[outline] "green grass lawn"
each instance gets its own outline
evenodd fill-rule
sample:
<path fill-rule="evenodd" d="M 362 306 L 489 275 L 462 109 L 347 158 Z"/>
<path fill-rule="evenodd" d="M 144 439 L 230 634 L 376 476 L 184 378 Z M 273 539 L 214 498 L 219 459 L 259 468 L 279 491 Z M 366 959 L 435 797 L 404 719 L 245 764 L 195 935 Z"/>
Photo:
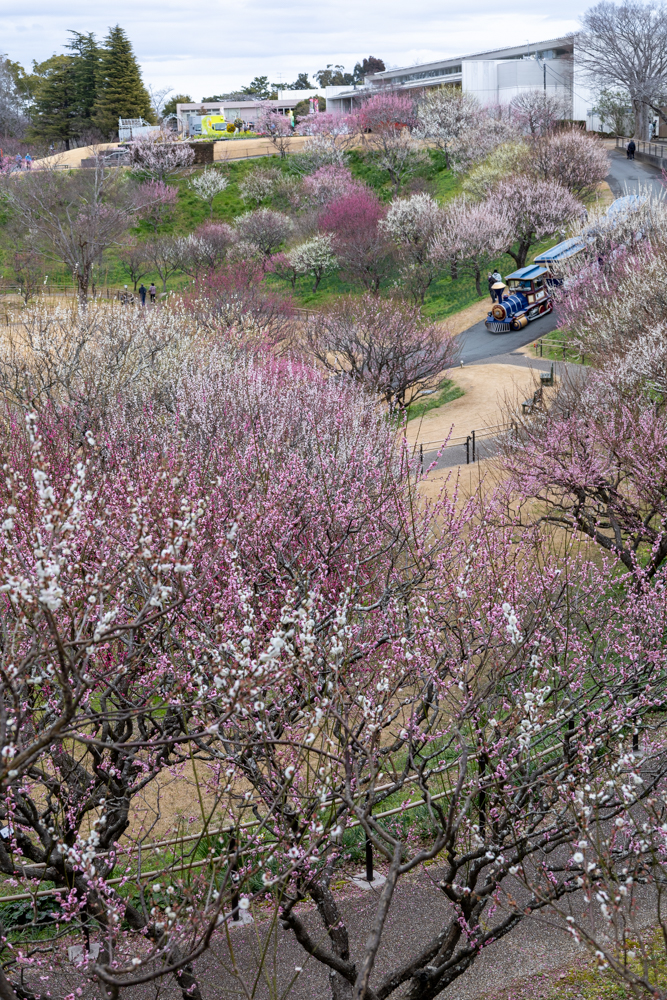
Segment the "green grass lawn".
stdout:
<path fill-rule="evenodd" d="M 230 222 L 249 209 L 240 196 L 239 185 L 250 172 L 270 166 L 289 174 L 292 170 L 289 158 L 282 160 L 276 156 L 222 163 L 214 169 L 220 169 L 229 180 L 228 187 L 214 199 L 211 214 L 207 204 L 196 196 L 189 185 L 191 175 L 173 178 L 168 182 L 178 188 L 178 201 L 171 221 L 159 227 L 158 235 L 187 235 L 206 222 Z M 455 280 L 448 276 L 441 276 L 427 291 L 423 311 L 425 316 L 435 320 L 444 319 L 479 300 L 473 276 L 462 275 Z M 416 190 L 426 190 L 443 203 L 460 193 L 462 178 L 446 168 L 442 154 L 435 150 L 428 150 L 428 157 L 405 187 L 405 193 Z M 361 294 L 362 289 L 335 272 L 323 279 L 316 293 L 312 291 L 312 278 L 304 276 L 297 279 L 294 298 L 298 306 L 316 310 L 325 309 L 342 294 Z M 393 196 L 393 186 L 388 174 L 377 166 L 369 156 L 354 150 L 346 155 L 352 174 L 365 182 L 386 202 Z M 104 261 L 95 271 L 95 284 L 119 289 L 131 283 L 120 266 L 117 254 L 109 250 Z M 49 273 L 49 283 L 72 285 L 71 275 L 64 266 L 52 263 L 44 269 Z M 187 275 L 174 275 L 168 282 L 168 291 L 184 291 L 191 282 Z M 144 219 L 131 232 L 140 240 L 148 239 L 155 233 Z M 494 263 L 503 275 L 515 269 L 515 264 L 507 254 Z M 6 279 L 12 275 L 8 254 L 3 257 L 0 244 L 0 270 Z M 266 280 L 273 289 L 290 291 L 290 285 L 270 275 Z M 386 293 L 401 283 L 397 273 L 388 278 L 381 290 Z M 149 271 L 141 280 L 147 285 L 153 280 L 161 290 L 161 283 L 156 273 Z M 267 207 L 277 208 L 270 198 L 263 203 Z M 536 251 L 552 244 L 554 240 L 546 240 Z"/>
<path fill-rule="evenodd" d="M 423 417 L 428 412 L 454 400 L 464 395 L 464 391 L 447 378 L 434 393 L 419 400 L 414 404 L 408 406 L 407 411 L 407 421 Z"/>

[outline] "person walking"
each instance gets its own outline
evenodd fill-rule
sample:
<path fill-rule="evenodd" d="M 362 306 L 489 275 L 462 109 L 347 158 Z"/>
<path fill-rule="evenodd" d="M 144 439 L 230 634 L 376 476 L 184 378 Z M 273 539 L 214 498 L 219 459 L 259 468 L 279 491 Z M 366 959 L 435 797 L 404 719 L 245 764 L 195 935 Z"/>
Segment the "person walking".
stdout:
<path fill-rule="evenodd" d="M 153 281 L 148 289 L 150 297 L 150 302 L 154 305 L 156 298 L 156 287 Z"/>
<path fill-rule="evenodd" d="M 501 301 L 502 295 L 502 289 L 505 287 L 502 280 L 502 276 L 496 268 L 490 277 L 490 290 L 492 298 L 492 301 Z"/>
<path fill-rule="evenodd" d="M 32 163 L 33 161 L 31 155 L 28 153 L 26 153 L 25 158 L 25 164 L 26 170 L 30 171 L 31 169 Z"/>
<path fill-rule="evenodd" d="M 17 154 L 15 158 L 16 166 L 19 171 L 20 169 L 21 171 L 23 162 L 22 158 L 20 154 Z"/>
<path fill-rule="evenodd" d="M 634 160 L 636 148 L 636 144 L 632 138 L 627 145 L 627 158 L 630 160 Z"/>
<path fill-rule="evenodd" d="M 145 307 L 147 290 L 142 282 L 139 288 L 139 292 L 141 300 L 142 307 Z"/>

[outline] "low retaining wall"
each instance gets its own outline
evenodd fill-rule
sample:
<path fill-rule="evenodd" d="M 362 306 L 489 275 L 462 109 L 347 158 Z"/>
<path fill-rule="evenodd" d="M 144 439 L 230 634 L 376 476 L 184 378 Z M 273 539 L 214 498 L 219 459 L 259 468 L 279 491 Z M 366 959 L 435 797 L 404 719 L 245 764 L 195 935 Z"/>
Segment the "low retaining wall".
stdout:
<path fill-rule="evenodd" d="M 652 142 L 638 141 L 636 144 L 635 159 L 649 163 L 661 170 L 667 170 L 667 145 L 659 142 Z M 616 148 L 621 148 L 625 150 L 630 139 L 623 137 L 616 137 Z"/>

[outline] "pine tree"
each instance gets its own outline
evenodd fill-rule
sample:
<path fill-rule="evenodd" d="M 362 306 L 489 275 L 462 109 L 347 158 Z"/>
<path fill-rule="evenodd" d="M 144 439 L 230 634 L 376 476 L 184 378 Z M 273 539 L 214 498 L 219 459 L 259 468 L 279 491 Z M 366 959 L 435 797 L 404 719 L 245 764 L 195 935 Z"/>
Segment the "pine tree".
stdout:
<path fill-rule="evenodd" d="M 123 29 L 118 25 L 110 30 L 101 53 L 98 93 L 94 108 L 93 121 L 105 135 L 110 137 L 118 132 L 118 118 L 143 118 L 150 123 L 155 120 L 149 96 L 142 80 L 140 71 L 129 40 Z"/>
<path fill-rule="evenodd" d="M 79 109 L 73 70 L 74 59 L 70 56 L 54 55 L 42 63 L 33 65 L 38 82 L 31 111 L 32 124 L 29 130 L 29 138 L 39 141 L 44 140 L 64 142 L 66 150 L 70 148 L 70 140 L 78 133 L 77 124 L 79 117 Z"/>
<path fill-rule="evenodd" d="M 79 121 L 77 125 L 79 134 L 90 129 L 95 105 L 98 94 L 98 82 L 100 74 L 100 49 L 93 33 L 84 34 L 74 31 L 69 31 L 74 37 L 67 47 L 74 55 L 72 61 L 72 70 L 78 107 Z"/>

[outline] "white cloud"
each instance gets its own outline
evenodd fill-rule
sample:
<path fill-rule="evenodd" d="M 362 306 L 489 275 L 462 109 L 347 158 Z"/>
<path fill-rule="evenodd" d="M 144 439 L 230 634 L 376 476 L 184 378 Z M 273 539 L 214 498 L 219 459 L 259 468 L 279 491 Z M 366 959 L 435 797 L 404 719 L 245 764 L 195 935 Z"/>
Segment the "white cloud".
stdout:
<path fill-rule="evenodd" d="M 267 75 L 271 81 L 292 82 L 299 71 L 311 74 L 330 62 L 341 63 L 350 71 L 356 62 L 370 54 L 383 58 L 388 66 L 399 66 L 506 45 L 545 40 L 575 29 L 581 8 L 566 0 L 555 14 L 540 13 L 529 0 L 512 0 L 501 8 L 488 0 L 474 0 L 464 8 L 448 0 L 443 3 L 435 0 L 366 0 L 341 0 L 323 5 L 294 0 L 289 5 L 263 0 L 121 0 L 102 7 L 78 0 L 1 0 L 2 24 L 1 50 L 27 67 L 64 48 L 70 28 L 104 37 L 111 23 L 119 23 L 128 33 L 148 83 L 190 93 L 196 99 L 244 85 L 255 75 Z"/>

